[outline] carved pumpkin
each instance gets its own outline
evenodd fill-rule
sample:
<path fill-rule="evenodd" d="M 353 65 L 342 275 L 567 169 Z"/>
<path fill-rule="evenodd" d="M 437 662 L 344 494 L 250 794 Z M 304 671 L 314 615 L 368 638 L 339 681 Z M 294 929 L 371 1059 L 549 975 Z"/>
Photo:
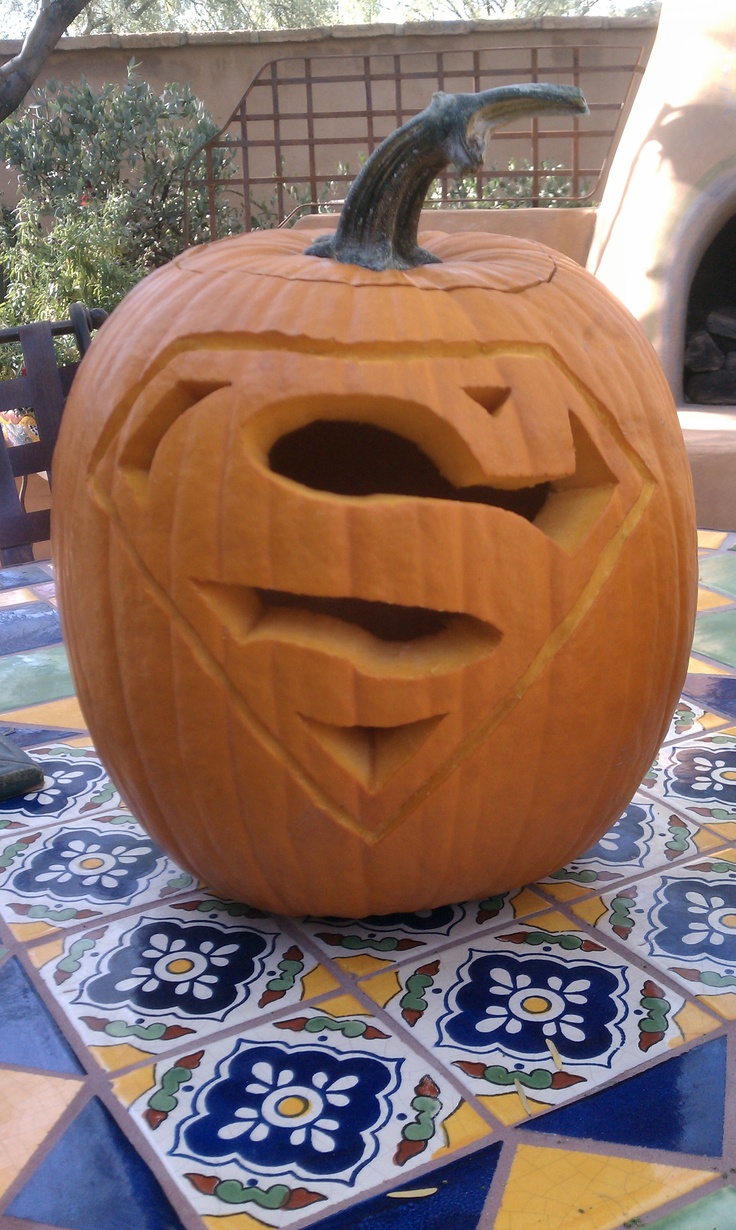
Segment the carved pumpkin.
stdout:
<path fill-rule="evenodd" d="M 476 166 L 483 144 L 471 124 L 503 122 L 514 109 L 581 109 L 580 93 L 559 87 L 506 88 L 479 96 L 443 96 L 386 142 L 356 183 L 335 236 L 304 252 L 304 232 L 254 233 L 187 252 L 143 281 L 105 325 L 83 364 L 68 401 L 55 466 L 55 558 L 68 649 L 83 709 L 99 753 L 136 815 L 164 848 L 217 892 L 279 912 L 354 915 L 416 909 L 507 890 L 553 871 L 594 842 L 625 808 L 657 750 L 682 685 L 692 631 L 696 569 L 690 476 L 673 403 L 653 350 L 625 308 L 572 261 L 530 242 L 486 234 L 433 235 L 416 248 L 419 207 L 428 183 L 446 163 Z"/>

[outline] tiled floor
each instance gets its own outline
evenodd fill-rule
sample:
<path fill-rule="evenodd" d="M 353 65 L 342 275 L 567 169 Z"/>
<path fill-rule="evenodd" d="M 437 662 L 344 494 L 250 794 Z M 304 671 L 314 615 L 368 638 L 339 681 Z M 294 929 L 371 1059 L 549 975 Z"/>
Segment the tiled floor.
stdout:
<path fill-rule="evenodd" d="M 736 1212 L 736 536 L 708 532 L 700 536 L 702 577 L 695 651 L 683 696 L 657 760 L 618 825 L 572 865 L 519 892 L 411 915 L 349 920 L 272 918 L 242 904 L 216 900 L 154 845 L 126 809 L 87 739 L 61 645 L 50 565 L 0 570 L 0 731 L 27 748 L 47 773 L 42 791 L 0 805 L 0 1226 L 103 1230 L 257 1230 L 318 1224 L 326 1230 L 614 1230 L 641 1224 L 665 1230 L 734 1230 Z"/>

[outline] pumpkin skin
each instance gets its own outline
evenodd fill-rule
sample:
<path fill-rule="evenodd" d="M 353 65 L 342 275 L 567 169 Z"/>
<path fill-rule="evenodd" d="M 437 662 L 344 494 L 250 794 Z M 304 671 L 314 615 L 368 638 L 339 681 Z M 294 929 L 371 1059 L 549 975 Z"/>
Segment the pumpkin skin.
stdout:
<path fill-rule="evenodd" d="M 186 253 L 144 280 L 105 323 L 79 371 L 66 406 L 54 468 L 54 555 L 66 642 L 81 704 L 99 754 L 135 814 L 164 849 L 217 892 L 275 912 L 350 916 L 420 909 L 509 890 L 549 873 L 589 847 L 621 814 L 654 758 L 680 693 L 691 641 L 696 589 L 695 523 L 690 474 L 671 394 L 642 329 L 606 289 L 571 261 L 536 244 L 494 235 L 422 236 L 442 264 L 379 272 L 303 255 L 304 235 L 289 231 L 237 237 Z"/>

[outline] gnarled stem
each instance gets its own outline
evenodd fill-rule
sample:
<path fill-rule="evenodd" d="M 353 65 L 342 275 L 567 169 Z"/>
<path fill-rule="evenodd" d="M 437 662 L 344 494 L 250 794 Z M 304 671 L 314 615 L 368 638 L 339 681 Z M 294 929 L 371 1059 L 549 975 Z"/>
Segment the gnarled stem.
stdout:
<path fill-rule="evenodd" d="M 329 258 L 375 270 L 404 269 L 438 261 L 437 257 L 418 246 L 417 236 L 421 210 L 432 181 L 450 166 L 459 176 L 476 170 L 482 165 L 488 133 L 522 115 L 556 112 L 584 114 L 589 110 L 578 87 L 544 84 L 502 86 L 475 94 L 435 94 L 427 108 L 386 138 L 366 162 L 348 192 L 335 235 L 319 239 L 306 250 L 307 254 Z"/>

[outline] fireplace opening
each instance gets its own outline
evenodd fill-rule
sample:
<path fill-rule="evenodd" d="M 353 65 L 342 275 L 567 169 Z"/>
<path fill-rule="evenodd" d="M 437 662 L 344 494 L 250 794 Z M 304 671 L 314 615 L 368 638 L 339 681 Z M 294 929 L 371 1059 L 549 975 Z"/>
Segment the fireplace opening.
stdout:
<path fill-rule="evenodd" d="M 684 359 L 684 391 L 687 402 L 708 405 L 736 405 L 736 214 L 722 228 L 706 250 L 693 279 L 688 302 Z"/>

